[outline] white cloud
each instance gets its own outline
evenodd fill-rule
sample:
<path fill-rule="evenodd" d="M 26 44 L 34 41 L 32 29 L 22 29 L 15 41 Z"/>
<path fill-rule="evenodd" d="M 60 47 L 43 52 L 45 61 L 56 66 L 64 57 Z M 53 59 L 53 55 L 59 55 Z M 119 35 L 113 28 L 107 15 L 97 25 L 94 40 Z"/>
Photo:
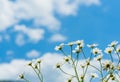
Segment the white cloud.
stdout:
<path fill-rule="evenodd" d="M 23 46 L 26 42 L 23 34 L 18 34 L 16 37 L 15 43 L 19 46 Z"/>
<path fill-rule="evenodd" d="M 0 42 L 6 41 L 9 42 L 10 40 L 10 35 L 9 35 L 5 33 L 6 34 L 1 35 L 3 34 L 0 35 Z"/>
<path fill-rule="evenodd" d="M 36 0 L 17 0 L 14 2 L 13 2 L 9 0 L 0 0 L 0 10 L 1 8 L 0 12 L 1 16 L 0 17 L 0 30 L 4 30 L 11 26 L 12 25 L 16 25 L 16 23 L 18 23 L 22 19 L 26 20 L 33 19 L 34 21 L 34 26 L 44 26 L 51 30 L 59 30 L 60 28 L 61 23 L 60 22 L 55 15 L 57 12 L 57 14 L 65 16 L 74 15 L 77 13 L 77 9 L 79 8 L 81 4 L 86 5 L 91 5 L 93 4 L 98 5 L 100 4 L 100 0 L 72 0 L 74 1 L 66 0 Z"/>
<path fill-rule="evenodd" d="M 53 34 L 55 35 L 51 36 L 50 41 L 53 42 L 62 42 L 66 40 L 67 38 L 64 36 L 60 34 Z"/>
<path fill-rule="evenodd" d="M 53 14 L 54 14 L 54 0 L 36 0 L 32 1 L 28 0 L 17 0 L 15 4 L 15 12 L 18 16 L 18 19 L 34 19 L 34 22 L 35 26 L 38 25 L 47 27 L 47 28 L 52 30 L 59 29 L 60 25 L 60 22 L 55 18 Z"/>
<path fill-rule="evenodd" d="M 8 0 L 0 0 L 0 31 L 5 30 L 10 26 L 16 23 L 17 20 L 16 20 L 13 8 L 13 3 Z"/>
<path fill-rule="evenodd" d="M 101 5 L 100 0 L 80 0 L 81 5 L 82 4 L 86 4 L 84 5 L 90 6 L 91 4 L 100 5 L 100 3 Z"/>
<path fill-rule="evenodd" d="M 3 40 L 2 36 L 0 34 L 0 42 L 4 41 Z"/>
<path fill-rule="evenodd" d="M 15 31 L 23 33 L 28 36 L 29 40 L 35 43 L 43 39 L 44 31 L 45 30 L 38 28 L 36 28 L 32 29 L 34 28 L 29 28 L 24 25 L 16 25 L 14 28 Z"/>
<path fill-rule="evenodd" d="M 0 79 L 3 80 L 16 80 L 17 76 L 21 71 L 22 73 L 25 68 L 25 62 L 27 61 L 23 60 L 14 60 L 10 63 L 6 63 L 0 64 L 0 71 L 1 75 L 0 73 Z"/>
<path fill-rule="evenodd" d="M 0 31 L 6 30 L 11 27 L 11 28 L 16 27 L 14 28 L 18 31 L 16 32 L 20 31 L 25 34 L 17 35 L 19 37 L 16 39 L 16 43 L 19 45 L 24 45 L 25 43 L 30 41 L 31 42 L 37 43 L 38 42 L 42 39 L 44 38 L 45 28 L 46 28 L 52 32 L 57 31 L 59 31 L 61 26 L 61 22 L 60 21 L 56 15 L 60 16 L 65 16 L 76 15 L 79 8 L 81 4 L 89 6 L 93 4 L 98 5 L 100 4 L 100 0 L 66 0 L 32 0 L 15 0 L 14 2 L 10 0 L 0 0 Z M 24 23 L 24 25 L 18 25 L 22 20 L 27 21 L 32 20 L 31 26 L 33 26 L 33 28 L 26 27 Z M 58 39 L 60 41 L 64 41 L 65 39 L 65 37 L 61 36 Z M 24 38 L 25 36 L 22 35 L 27 35 L 29 39 L 29 41 L 24 40 Z M 54 35 L 53 37 L 53 41 L 56 41 L 57 41 L 57 39 L 55 40 Z M 6 40 L 11 39 L 8 37 L 6 37 Z M 44 29 L 41 29 L 42 28 Z M 21 41 L 23 42 L 20 42 Z"/>
<path fill-rule="evenodd" d="M 40 56 L 40 52 L 39 52 L 36 50 L 32 50 L 28 52 L 26 53 L 28 54 L 26 54 L 28 58 L 36 58 Z"/>
<path fill-rule="evenodd" d="M 7 56 L 10 56 L 14 54 L 14 51 L 10 50 L 9 50 L 7 51 L 6 52 Z"/>
<path fill-rule="evenodd" d="M 10 40 L 10 35 L 6 34 L 3 36 L 4 40 L 9 42 Z"/>
<path fill-rule="evenodd" d="M 62 61 L 63 57 L 63 56 L 59 54 L 55 53 L 48 53 L 44 54 L 40 59 L 42 60 L 42 71 L 44 75 L 44 82 L 66 82 L 66 79 L 69 77 L 67 76 L 66 76 L 61 72 L 55 68 L 55 65 L 59 62 L 64 62 Z M 27 78 L 28 78 L 32 81 L 30 82 L 37 82 L 37 78 L 34 77 L 34 71 L 30 69 L 32 68 L 28 67 L 27 66 L 28 60 L 17 60 L 19 59 L 15 60 L 15 59 L 13 60 L 9 63 L 4 63 L 0 64 L 0 80 L 7 79 L 5 80 L 9 79 L 8 80 L 12 79 L 13 80 L 17 78 L 19 74 L 24 72 Z M 89 69 L 87 73 L 86 81 L 84 82 L 89 82 L 89 74 L 92 72 L 96 72 L 96 70 L 90 67 L 89 68 Z M 71 68 L 66 64 L 64 68 L 64 70 L 67 70 L 65 71 L 73 74 L 73 72 Z M 92 64 L 97 67 L 99 67 L 98 61 L 97 63 L 94 59 L 91 63 Z M 85 62 L 85 60 L 80 60 L 80 63 L 78 64 L 81 64 Z M 83 71 L 79 71 L 79 74 L 83 73 L 81 72 Z M 83 69 L 78 69 L 81 70 Z M 75 82 L 77 81 L 72 81 Z M 78 68 L 80 68 L 79 66 Z M 51 74 L 53 75 L 50 75 Z"/>

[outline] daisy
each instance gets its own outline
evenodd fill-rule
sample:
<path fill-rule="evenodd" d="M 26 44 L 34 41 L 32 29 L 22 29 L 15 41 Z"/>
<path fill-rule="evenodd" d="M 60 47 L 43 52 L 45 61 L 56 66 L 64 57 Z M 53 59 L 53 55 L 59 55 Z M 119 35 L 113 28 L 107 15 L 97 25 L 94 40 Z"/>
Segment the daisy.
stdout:
<path fill-rule="evenodd" d="M 95 57 L 95 60 L 100 61 L 101 61 L 101 60 L 103 56 L 104 55 L 97 55 L 99 56 Z"/>
<path fill-rule="evenodd" d="M 107 47 L 104 52 L 108 54 L 111 54 L 113 50 L 113 47 Z"/>
<path fill-rule="evenodd" d="M 116 50 L 118 52 L 120 52 L 120 45 L 119 45 Z"/>
<path fill-rule="evenodd" d="M 81 45 L 85 44 L 84 43 L 84 40 L 78 40 L 77 39 L 76 44 Z"/>
<path fill-rule="evenodd" d="M 102 51 L 98 48 L 94 48 L 92 51 L 92 52 L 94 55 L 101 54 L 102 54 Z"/>
<path fill-rule="evenodd" d="M 91 77 L 93 78 L 97 78 L 99 76 L 95 73 L 91 73 Z"/>
<path fill-rule="evenodd" d="M 57 50 L 62 50 L 62 49 L 64 45 L 64 43 L 59 44 L 61 45 L 55 47 L 55 50 L 59 51 Z"/>
<path fill-rule="evenodd" d="M 112 41 L 114 42 L 110 42 L 112 43 L 107 46 L 114 47 L 118 44 L 118 41 Z"/>
<path fill-rule="evenodd" d="M 98 44 L 90 44 L 92 45 L 87 44 L 88 47 L 93 49 L 94 48 L 98 46 Z"/>

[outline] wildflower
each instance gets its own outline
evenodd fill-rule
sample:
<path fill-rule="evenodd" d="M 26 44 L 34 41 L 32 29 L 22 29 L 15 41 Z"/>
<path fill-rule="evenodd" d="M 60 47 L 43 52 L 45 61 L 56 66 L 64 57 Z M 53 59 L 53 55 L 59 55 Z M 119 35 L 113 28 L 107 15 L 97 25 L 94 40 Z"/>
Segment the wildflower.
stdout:
<path fill-rule="evenodd" d="M 55 47 L 55 50 L 62 50 L 62 49 L 64 45 L 64 43 L 59 44 L 61 45 Z"/>
<path fill-rule="evenodd" d="M 94 48 L 92 51 L 92 52 L 94 55 L 101 54 L 103 52 L 98 48 Z"/>
<path fill-rule="evenodd" d="M 71 46 L 72 46 L 76 43 L 74 42 L 70 42 L 66 45 Z"/>
<path fill-rule="evenodd" d="M 84 44 L 82 44 L 78 46 L 80 50 L 81 49 L 84 47 Z"/>
<path fill-rule="evenodd" d="M 81 79 L 84 79 L 84 75 L 82 73 L 80 76 Z"/>
<path fill-rule="evenodd" d="M 87 59 L 86 61 L 86 65 L 90 65 L 90 59 Z"/>
<path fill-rule="evenodd" d="M 103 69 L 106 70 L 110 69 L 114 69 L 114 66 L 112 62 L 107 60 L 106 60 L 104 64 L 103 62 Z"/>
<path fill-rule="evenodd" d="M 120 70 L 120 63 L 117 67 L 118 70 Z"/>
<path fill-rule="evenodd" d="M 40 65 L 41 61 L 40 59 L 39 59 L 37 59 L 37 63 L 39 63 Z"/>
<path fill-rule="evenodd" d="M 92 48 L 92 49 L 98 46 L 98 44 L 93 44 L 89 45 L 90 44 L 86 45 L 90 48 Z"/>
<path fill-rule="evenodd" d="M 116 50 L 118 52 L 120 52 L 120 45 L 119 45 Z"/>
<path fill-rule="evenodd" d="M 82 67 L 80 68 L 85 68 L 86 65 L 84 64 L 79 65 Z"/>
<path fill-rule="evenodd" d="M 91 73 L 91 77 L 93 78 L 97 78 L 99 76 L 95 73 Z"/>
<path fill-rule="evenodd" d="M 70 59 L 70 57 L 65 57 L 64 59 L 67 63 Z"/>
<path fill-rule="evenodd" d="M 29 61 L 28 66 L 32 66 L 32 62 L 30 62 Z"/>
<path fill-rule="evenodd" d="M 103 82 L 108 82 L 108 81 L 104 79 Z"/>
<path fill-rule="evenodd" d="M 56 68 L 60 68 L 62 66 L 59 64 L 60 63 L 56 64 Z"/>
<path fill-rule="evenodd" d="M 70 80 L 69 78 L 67 82 L 72 82 L 72 81 L 71 77 Z"/>
<path fill-rule="evenodd" d="M 113 74 L 110 74 L 110 77 L 114 77 Z"/>
<path fill-rule="evenodd" d="M 76 43 L 78 45 L 83 45 L 84 43 L 84 41 L 82 40 L 77 40 Z"/>
<path fill-rule="evenodd" d="M 24 79 L 24 74 L 20 74 L 19 77 L 20 79 Z"/>
<path fill-rule="evenodd" d="M 112 43 L 107 46 L 114 47 L 118 44 L 118 41 L 112 41 L 114 42 L 110 42 Z"/>
<path fill-rule="evenodd" d="M 38 67 L 36 63 L 34 66 L 35 69 L 38 69 Z"/>
<path fill-rule="evenodd" d="M 111 76 L 111 80 L 115 80 L 115 79 L 114 75 L 112 78 Z"/>
<path fill-rule="evenodd" d="M 106 59 L 105 63 L 103 63 L 104 70 L 105 69 L 109 69 L 111 65 L 111 62 L 107 60 Z"/>
<path fill-rule="evenodd" d="M 78 45 L 75 49 L 74 51 L 73 49 L 73 53 L 80 53 L 81 51 Z"/>
<path fill-rule="evenodd" d="M 105 53 L 110 54 L 112 53 L 113 49 L 113 47 L 108 47 L 105 49 Z"/>
<path fill-rule="evenodd" d="M 95 59 L 95 60 L 100 61 L 101 61 L 101 60 L 103 56 L 104 55 L 98 55 Z"/>

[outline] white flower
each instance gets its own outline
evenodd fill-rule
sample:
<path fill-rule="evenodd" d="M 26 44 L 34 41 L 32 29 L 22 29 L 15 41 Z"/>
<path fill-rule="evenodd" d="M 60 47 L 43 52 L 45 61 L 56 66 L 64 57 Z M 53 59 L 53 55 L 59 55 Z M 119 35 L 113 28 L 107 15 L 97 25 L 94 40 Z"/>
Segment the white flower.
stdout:
<path fill-rule="evenodd" d="M 112 41 L 114 42 L 110 42 L 112 43 L 107 46 L 114 47 L 118 44 L 118 41 Z"/>
<path fill-rule="evenodd" d="M 72 82 L 72 78 L 68 79 L 68 81 L 66 82 Z"/>
<path fill-rule="evenodd" d="M 94 48 L 98 46 L 98 44 L 90 44 L 92 45 L 87 44 L 88 47 L 93 49 Z"/>
<path fill-rule="evenodd" d="M 80 47 L 78 45 L 75 49 L 74 51 L 73 49 L 73 53 L 80 53 L 81 51 Z"/>
<path fill-rule="evenodd" d="M 102 54 L 102 51 L 98 48 L 94 48 L 92 51 L 92 52 L 94 55 L 101 54 Z"/>
<path fill-rule="evenodd" d="M 84 79 L 84 74 L 81 74 L 80 77 L 80 79 Z"/>
<path fill-rule="evenodd" d="M 120 45 L 118 46 L 117 47 L 116 51 L 119 52 L 120 52 Z"/>
<path fill-rule="evenodd" d="M 86 63 L 87 66 L 90 65 L 90 59 L 88 59 L 87 58 Z"/>
<path fill-rule="evenodd" d="M 117 67 L 117 68 L 120 72 L 120 63 Z"/>
<path fill-rule="evenodd" d="M 70 42 L 66 45 L 72 46 L 76 43 L 74 42 Z"/>
<path fill-rule="evenodd" d="M 78 46 L 80 47 L 78 48 L 82 49 L 84 46 L 84 44 L 82 44 Z"/>
<path fill-rule="evenodd" d="M 84 40 L 78 40 L 77 39 L 76 44 L 80 45 L 84 44 Z"/>
<path fill-rule="evenodd" d="M 61 66 L 60 62 L 59 64 L 58 62 L 56 65 L 56 68 L 60 68 Z"/>
<path fill-rule="evenodd" d="M 80 49 L 84 47 L 84 41 L 83 40 L 79 40 L 77 41 L 76 42 L 76 43 Z"/>
<path fill-rule="evenodd" d="M 87 63 L 83 63 L 79 66 L 82 68 L 85 68 L 86 64 Z"/>
<path fill-rule="evenodd" d="M 111 54 L 113 50 L 113 47 L 107 47 L 104 52 L 108 54 Z"/>
<path fill-rule="evenodd" d="M 111 61 L 107 60 L 103 63 L 103 69 L 106 70 L 110 69 L 114 69 L 114 65 Z"/>
<path fill-rule="evenodd" d="M 32 66 L 32 62 L 31 61 L 26 65 L 31 66 Z"/>
<path fill-rule="evenodd" d="M 41 59 L 37 59 L 37 61 L 36 59 L 37 63 L 41 63 Z"/>
<path fill-rule="evenodd" d="M 55 47 L 55 50 L 61 50 L 63 48 L 64 44 L 65 43 L 61 43 L 60 45 Z"/>
<path fill-rule="evenodd" d="M 20 74 L 19 77 L 20 79 L 24 79 L 24 74 Z"/>
<path fill-rule="evenodd" d="M 67 63 L 71 58 L 70 57 L 66 57 L 65 55 L 64 59 Z"/>
<path fill-rule="evenodd" d="M 102 59 L 103 55 L 97 55 L 99 56 L 95 57 L 95 60 L 100 61 Z"/>
<path fill-rule="evenodd" d="M 97 78 L 99 76 L 95 73 L 91 73 L 91 77 L 93 78 Z"/>

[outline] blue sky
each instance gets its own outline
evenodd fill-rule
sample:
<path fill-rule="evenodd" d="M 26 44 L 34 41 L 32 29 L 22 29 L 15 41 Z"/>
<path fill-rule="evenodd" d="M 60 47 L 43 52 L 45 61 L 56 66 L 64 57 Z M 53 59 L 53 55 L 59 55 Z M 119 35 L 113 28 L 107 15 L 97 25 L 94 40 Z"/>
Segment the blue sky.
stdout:
<path fill-rule="evenodd" d="M 120 37 L 119 39 L 120 34 L 119 29 L 120 31 L 119 25 L 120 27 L 120 10 L 119 12 L 120 4 L 119 6 L 120 1 L 118 0 L 114 1 L 114 0 L 72 0 L 69 3 L 69 0 L 65 0 L 59 1 L 53 0 L 47 1 L 49 0 L 41 1 L 36 0 L 31 1 L 27 0 L 26 1 L 22 0 L 18 0 L 13 1 L 7 0 L 0 0 L 0 9 L 1 7 L 0 13 L 2 14 L 0 17 L 0 22 L 1 20 L 0 27 L 0 55 L 1 53 L 0 59 L 0 63 L 6 63 L 6 62 L 10 63 L 12 60 L 17 59 L 31 59 L 35 58 L 40 57 L 49 52 L 53 53 L 57 53 L 54 49 L 54 47 L 62 42 L 66 43 L 70 41 L 80 40 L 83 39 L 87 44 L 96 43 L 100 44 L 100 48 L 101 46 L 103 50 L 107 44 L 114 40 L 116 40 L 120 41 Z"/>
<path fill-rule="evenodd" d="M 1 53 L 0 51 L 1 57 L 1 62 L 5 62 L 15 58 L 27 58 L 26 55 L 27 52 L 32 50 L 34 49 L 42 53 L 41 54 L 48 52 L 54 52 L 54 46 L 60 43 L 61 42 L 66 42 L 81 39 L 85 40 L 85 43 L 98 43 L 102 46 L 106 45 L 113 40 L 119 40 L 119 30 L 120 22 L 119 24 L 120 17 L 119 15 L 120 11 L 118 11 L 119 9 L 119 0 L 115 1 L 117 2 L 111 1 L 107 2 L 109 1 L 102 0 L 101 2 L 100 0 L 100 5 L 93 4 L 88 6 L 82 5 L 84 4 L 80 5 L 79 6 L 75 12 L 77 14 L 73 15 L 71 13 L 67 16 L 65 15 L 61 15 L 57 13 L 56 13 L 55 17 L 59 20 L 61 24 L 60 29 L 59 31 L 52 31 L 52 32 L 47 29 L 45 29 L 44 39 L 40 40 L 36 43 L 29 42 L 21 46 L 16 45 L 15 40 L 15 38 L 18 33 L 19 32 L 14 32 L 13 29 L 15 25 L 15 24 L 9 26 L 7 26 L 11 28 L 6 29 L 0 33 L 2 37 L 7 36 L 9 37 L 9 41 L 8 41 L 4 39 L 0 42 L 1 46 Z M 23 18 L 23 20 L 21 20 L 16 24 L 19 25 L 24 25 L 26 26 L 34 29 L 34 25 L 33 24 L 34 20 L 30 18 L 29 20 Z M 66 40 L 51 42 L 50 43 L 49 38 L 54 34 L 59 34 L 57 33 L 61 34 L 66 37 Z M 11 59 L 7 59 L 7 54 L 5 53 L 9 50 L 13 52 Z M 36 26 L 40 28 L 45 28 L 45 26 Z M 25 36 L 24 36 L 26 40 L 29 37 Z M 29 49 L 28 47 L 29 45 Z"/>

